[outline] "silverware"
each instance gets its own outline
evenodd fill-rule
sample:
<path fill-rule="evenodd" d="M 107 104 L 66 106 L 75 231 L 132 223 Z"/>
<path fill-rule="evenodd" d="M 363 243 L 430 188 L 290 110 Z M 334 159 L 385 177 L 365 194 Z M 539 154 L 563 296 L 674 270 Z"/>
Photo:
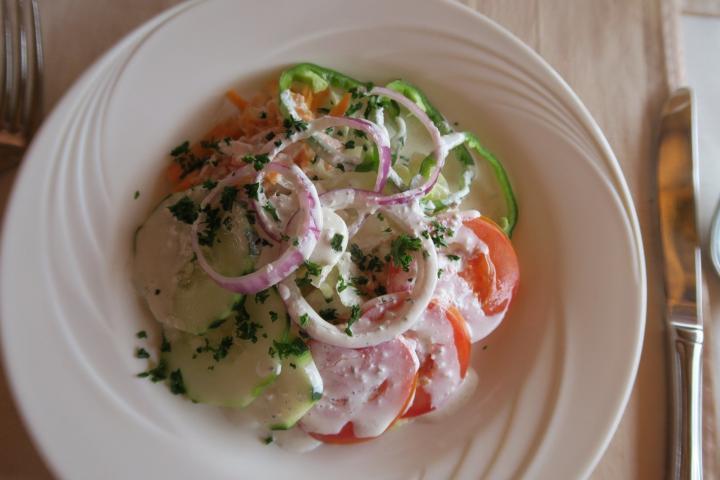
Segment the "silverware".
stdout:
<path fill-rule="evenodd" d="M 658 182 L 660 226 L 664 259 L 667 328 L 670 351 L 671 394 L 670 399 L 672 410 L 669 479 L 702 479 L 702 404 L 701 400 L 703 327 L 702 314 L 699 308 L 701 296 L 701 254 L 697 231 L 695 194 L 698 182 L 695 133 L 693 129 L 693 97 L 690 89 L 682 88 L 672 93 L 662 110 L 658 166 Z"/>
<path fill-rule="evenodd" d="M 43 51 L 37 0 L 0 0 L 0 15 L 2 19 L 3 73 L 0 77 L 0 159 L 0 170 L 4 170 L 18 164 L 39 123 L 42 113 Z"/>

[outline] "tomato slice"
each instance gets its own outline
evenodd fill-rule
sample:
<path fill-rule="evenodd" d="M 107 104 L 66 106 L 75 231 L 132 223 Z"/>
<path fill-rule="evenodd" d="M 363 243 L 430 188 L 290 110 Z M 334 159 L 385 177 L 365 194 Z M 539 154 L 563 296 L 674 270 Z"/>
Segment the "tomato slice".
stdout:
<path fill-rule="evenodd" d="M 478 217 L 473 219 L 464 221 L 464 225 L 470 229 L 488 248 L 489 254 L 480 254 L 466 260 L 466 267 L 459 273 L 470 285 L 481 303 L 486 315 L 495 315 L 505 311 L 516 292 L 519 284 L 519 265 L 515 251 L 509 239 L 501 229 L 491 220 L 485 217 Z"/>
<path fill-rule="evenodd" d="M 416 351 L 421 363 L 418 375 L 418 384 L 413 402 L 409 409 L 403 414 L 403 418 L 412 418 L 429 412 L 442 405 L 455 391 L 465 377 L 470 362 L 471 340 L 465 321 L 458 310 L 453 306 L 443 306 L 433 300 L 418 325 L 405 334 L 416 342 Z"/>
<path fill-rule="evenodd" d="M 299 423 L 302 429 L 319 440 L 330 443 L 354 443 L 375 438 L 387 430 L 406 409 L 413 396 L 417 379 L 418 361 L 411 343 L 400 337 L 376 346 L 358 349 L 341 348 L 315 341 L 308 344 L 325 386 L 323 396 Z"/>

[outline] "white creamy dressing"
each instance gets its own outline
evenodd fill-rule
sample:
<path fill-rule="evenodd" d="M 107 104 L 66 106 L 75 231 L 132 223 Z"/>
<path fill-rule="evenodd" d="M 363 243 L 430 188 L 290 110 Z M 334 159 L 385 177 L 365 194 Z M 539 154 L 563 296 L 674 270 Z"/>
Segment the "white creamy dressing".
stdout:
<path fill-rule="evenodd" d="M 318 276 L 313 276 L 311 281 L 314 286 L 318 287 L 323 284 L 328 276 L 342 256 L 348 244 L 348 231 L 347 226 L 341 217 L 332 210 L 323 207 L 323 228 L 315 248 L 310 256 L 309 261 L 316 263 L 321 266 L 321 274 Z M 337 250 L 332 247 L 332 241 L 336 234 L 342 236 L 341 249 Z"/>
<path fill-rule="evenodd" d="M 351 259 L 351 254 L 347 252 L 343 252 L 339 258 L 336 265 L 340 276 L 344 281 L 344 288 L 341 290 L 339 281 L 335 286 L 335 290 L 342 304 L 348 307 L 356 305 L 362 304 L 364 300 L 356 291 L 353 287 L 349 286 L 350 279 L 357 276 L 361 273 L 359 269 Z"/>
<path fill-rule="evenodd" d="M 272 437 L 275 443 L 284 450 L 294 453 L 306 453 L 311 451 L 322 445 L 321 441 L 317 440 L 298 427 L 295 427 L 288 430 L 273 432 Z"/>
<path fill-rule="evenodd" d="M 457 388 L 452 396 L 448 398 L 446 402 L 433 411 L 418 417 L 418 421 L 430 423 L 441 422 L 446 420 L 457 413 L 472 397 L 477 389 L 479 378 L 474 369 L 469 367 L 465 377 Z"/>
<path fill-rule="evenodd" d="M 431 306 L 413 328 L 403 335 L 415 341 L 415 351 L 421 366 L 430 361 L 432 365 L 429 375 L 422 377 L 417 387 L 424 389 L 431 399 L 431 406 L 435 408 L 440 407 L 452 396 L 462 381 L 458 353 L 455 344 L 454 331 L 452 325 L 446 316 L 444 309 L 437 306 Z"/>
<path fill-rule="evenodd" d="M 355 436 L 361 438 L 374 437 L 383 433 L 401 412 L 407 402 L 418 366 L 418 360 L 412 348 L 407 341 L 400 337 L 373 347 L 354 349 L 340 348 L 314 341 L 309 344 L 312 354 L 323 380 L 324 390 L 322 398 L 302 419 L 300 424 L 304 431 L 321 434 L 337 434 L 347 423 L 352 422 Z"/>

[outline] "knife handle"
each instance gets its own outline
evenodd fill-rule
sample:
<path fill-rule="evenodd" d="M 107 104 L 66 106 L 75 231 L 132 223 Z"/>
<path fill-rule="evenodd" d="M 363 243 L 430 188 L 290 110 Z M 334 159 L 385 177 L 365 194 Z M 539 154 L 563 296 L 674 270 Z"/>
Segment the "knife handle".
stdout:
<path fill-rule="evenodd" d="M 672 412 L 670 462 L 670 473 L 668 478 L 674 480 L 699 480 L 703 479 L 702 458 L 702 361 L 703 331 L 695 325 L 676 323 L 670 323 L 671 383 L 671 404 Z"/>

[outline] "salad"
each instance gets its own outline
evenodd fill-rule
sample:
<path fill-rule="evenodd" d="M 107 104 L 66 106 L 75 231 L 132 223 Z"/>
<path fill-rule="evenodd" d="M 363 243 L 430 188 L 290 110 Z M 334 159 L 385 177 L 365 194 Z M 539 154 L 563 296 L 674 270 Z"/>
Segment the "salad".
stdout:
<path fill-rule="evenodd" d="M 517 220 L 517 206 L 510 183 L 501 163 L 470 132 L 457 132 L 421 91 L 402 79 L 378 86 L 307 62 L 288 69 L 249 101 L 231 90 L 226 97 L 232 111 L 197 142 L 184 141 L 172 150 L 166 176 L 172 192 L 157 205 L 136 232 L 133 243 L 135 284 L 160 327 L 156 356 L 139 347 L 135 354 L 152 362 L 140 376 L 167 383 L 173 393 L 184 395 L 194 402 L 234 408 L 249 407 L 269 442 L 285 429 L 319 442 L 348 444 L 377 438 L 389 429 L 417 418 L 429 418 L 469 397 L 478 380 L 470 365 L 472 345 L 490 334 L 504 318 L 519 283 L 519 265 L 510 239 Z M 462 208 L 463 200 L 475 189 L 480 171 L 491 178 L 505 214 L 492 219 L 476 210 Z"/>

